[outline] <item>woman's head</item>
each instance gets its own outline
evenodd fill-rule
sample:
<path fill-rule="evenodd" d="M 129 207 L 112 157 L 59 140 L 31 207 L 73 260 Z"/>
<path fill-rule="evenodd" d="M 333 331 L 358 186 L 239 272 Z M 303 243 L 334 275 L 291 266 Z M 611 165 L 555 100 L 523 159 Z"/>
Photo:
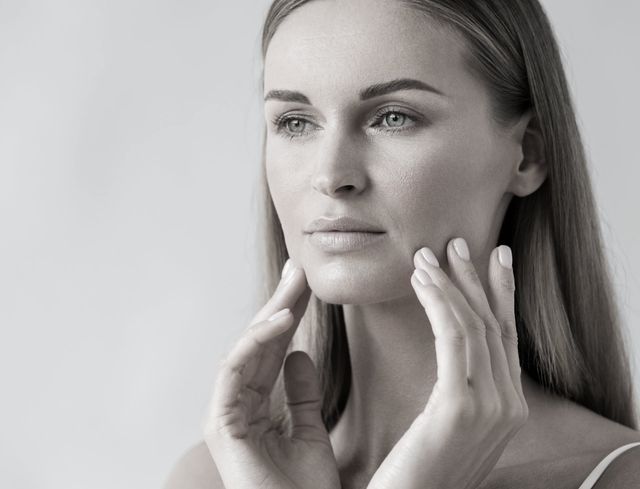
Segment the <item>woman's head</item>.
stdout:
<path fill-rule="evenodd" d="M 278 27 L 268 45 L 264 62 L 265 117 L 268 123 L 265 162 L 269 189 L 280 220 L 289 254 L 304 268 L 313 293 L 325 302 L 343 304 L 380 302 L 414 293 L 408 279 L 413 268 L 413 255 L 421 246 L 429 246 L 443 259 L 447 242 L 456 235 L 466 237 L 475 261 L 486 260 L 496 241 L 511 195 L 525 196 L 537 190 L 547 174 L 540 148 L 541 140 L 525 104 L 504 106 L 472 63 L 475 58 L 460 31 L 408 6 L 405 2 L 381 0 L 352 0 L 344 2 L 312 1 L 291 13 Z M 346 214 L 369 222 L 385 233 L 376 243 L 356 251 L 333 253 L 315 247 L 303 231 L 313 218 Z"/>
<path fill-rule="evenodd" d="M 552 392 L 568 397 L 600 414 L 628 426 L 636 427 L 628 358 L 623 343 L 588 170 L 557 43 L 548 20 L 538 0 L 280 0 L 275 0 L 266 17 L 262 40 L 264 92 L 293 89 L 305 95 L 310 103 L 267 100 L 262 182 L 265 201 L 265 263 L 267 279 L 262 299 L 266 300 L 276 287 L 279 271 L 289 255 L 304 268 L 315 296 L 305 329 L 311 332 L 310 352 L 320 372 L 324 391 L 323 412 L 328 429 L 337 421 L 349 391 L 350 373 L 342 304 L 377 302 L 411 294 L 409 281 L 413 252 L 425 244 L 441 254 L 448 239 L 458 235 L 468 239 L 474 259 L 483 259 L 496 244 L 509 245 L 513 251 L 520 358 L 523 370 Z M 311 248 L 302 231 L 310 220 L 323 215 L 347 214 L 370 221 L 388 234 L 359 252 L 331 255 Z M 361 97 L 361 89 L 400 78 L 412 78 L 433 86 L 442 94 L 421 90 L 399 91 L 375 98 Z M 274 394 L 283 428 L 288 424 L 281 378 Z M 272 119 L 288 117 L 277 134 Z M 394 111 L 380 117 L 376 109 Z"/>

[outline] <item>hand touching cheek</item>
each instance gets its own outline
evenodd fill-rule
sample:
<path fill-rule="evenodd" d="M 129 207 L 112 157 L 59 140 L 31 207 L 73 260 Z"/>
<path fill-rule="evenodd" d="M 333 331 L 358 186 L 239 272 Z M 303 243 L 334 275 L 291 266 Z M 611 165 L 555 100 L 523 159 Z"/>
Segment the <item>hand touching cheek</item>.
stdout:
<path fill-rule="evenodd" d="M 423 489 L 427 487 L 458 489 L 475 488 L 492 470 L 507 444 L 527 420 L 528 409 L 521 385 L 514 306 L 514 280 L 509 247 L 501 246 L 491 251 L 489 290 L 486 294 L 470 256 L 466 242 L 460 237 L 448 243 L 447 256 L 451 271 L 451 278 L 439 266 L 437 259 L 428 248 L 423 248 L 414 255 L 415 270 L 411 282 L 434 332 L 437 363 L 437 380 L 426 406 L 392 450 L 371 479 L 367 489 Z"/>
<path fill-rule="evenodd" d="M 289 260 L 285 266 L 281 281 L 271 298 L 258 312 L 220 366 L 213 394 L 203 428 L 205 440 L 226 489 L 333 489 L 340 484 L 337 465 L 328 434 L 321 417 L 321 394 L 319 380 L 312 359 L 303 351 L 285 352 L 307 307 L 311 292 L 303 269 L 294 266 Z M 275 428 L 270 413 L 270 394 L 281 369 L 283 369 L 286 399 L 291 418 L 292 429 L 290 434 L 280 434 Z"/>

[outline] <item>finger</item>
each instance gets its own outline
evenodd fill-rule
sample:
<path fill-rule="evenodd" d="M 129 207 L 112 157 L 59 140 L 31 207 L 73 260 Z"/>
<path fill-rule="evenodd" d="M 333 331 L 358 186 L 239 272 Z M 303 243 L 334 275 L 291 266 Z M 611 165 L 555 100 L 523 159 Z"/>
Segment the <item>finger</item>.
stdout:
<path fill-rule="evenodd" d="M 490 355 L 486 339 L 486 330 L 482 319 L 473 311 L 460 291 L 451 281 L 447 274 L 436 264 L 437 260 L 430 264 L 421 251 L 429 248 L 424 248 L 414 254 L 414 265 L 418 268 L 425 270 L 447 299 L 455 316 L 464 329 L 466 337 L 467 367 L 467 376 L 474 390 L 493 399 L 497 394 L 492 372 Z"/>
<path fill-rule="evenodd" d="M 284 308 L 288 308 L 292 309 L 299 298 L 304 291 L 309 288 L 306 280 L 306 276 L 303 269 L 296 266 L 290 258 L 286 262 L 283 268 L 280 281 L 272 296 L 254 316 L 250 323 L 251 325 L 265 320 L 276 312 Z"/>
<path fill-rule="evenodd" d="M 469 305 L 482 319 L 486 327 L 486 340 L 491 361 L 491 368 L 496 387 L 502 394 L 505 399 L 515 399 L 516 391 L 511 376 L 502 339 L 500 325 L 491 308 L 481 281 L 473 262 L 466 241 L 461 237 L 450 241 L 447 247 L 447 254 L 452 280 L 465 297 Z"/>
<path fill-rule="evenodd" d="M 467 375 L 467 359 L 465 331 L 455 316 L 444 293 L 437 286 L 433 284 L 424 270 L 416 269 L 411 277 L 411 281 L 417 296 L 427 315 L 435 338 L 435 345 L 437 364 L 437 381 L 442 391 L 456 396 L 465 394 L 468 388 Z M 423 285 L 423 281 L 428 283 Z"/>
<path fill-rule="evenodd" d="M 330 445 L 329 437 L 321 415 L 322 401 L 322 395 L 317 371 L 312 360 L 305 351 L 294 351 L 287 356 L 284 365 L 284 379 L 286 399 L 291 415 L 292 429 L 291 437 L 307 441 L 318 441 Z"/>
<path fill-rule="evenodd" d="M 236 437 L 242 437 L 246 435 L 251 407 L 245 410 L 239 410 L 238 396 L 255 374 L 266 345 L 293 325 L 293 316 L 290 311 L 286 310 L 271 321 L 265 321 L 252 326 L 247 331 L 236 344 L 221 364 L 216 380 L 211 405 L 210 417 L 215 424 L 214 430 L 225 430 Z M 269 393 L 272 386 L 254 384 L 252 388 L 260 397 Z"/>
<path fill-rule="evenodd" d="M 307 283 L 306 276 L 303 269 L 298 267 L 289 259 L 283 268 L 283 272 L 281 280 L 273 295 L 254 317 L 252 324 L 265 320 L 271 315 L 284 308 L 289 308 L 293 315 L 293 324 L 291 328 L 268 343 L 262 355 L 260 367 L 249 386 L 256 389 L 261 388 L 271 390 L 279 374 L 289 345 L 307 308 L 311 294 L 311 290 Z"/>
<path fill-rule="evenodd" d="M 523 403 L 525 402 L 521 380 L 521 369 L 518 348 L 518 338 L 515 314 L 515 280 L 512 265 L 512 257 L 511 250 L 508 246 L 502 245 L 493 250 L 490 259 L 489 301 L 499 324 L 501 328 L 502 341 L 506 356 L 510 374 L 513 384 Z M 505 266 L 500 263 L 500 255 L 502 255 Z"/>

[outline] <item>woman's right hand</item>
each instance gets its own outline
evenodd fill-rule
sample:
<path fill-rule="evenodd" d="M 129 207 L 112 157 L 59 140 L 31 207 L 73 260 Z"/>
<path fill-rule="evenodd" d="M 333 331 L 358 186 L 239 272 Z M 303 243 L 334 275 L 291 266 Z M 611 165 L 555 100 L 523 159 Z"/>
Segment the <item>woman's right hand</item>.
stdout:
<path fill-rule="evenodd" d="M 277 288 L 270 299 L 254 317 L 240 339 L 221 363 L 207 417 L 204 424 L 204 438 L 217 467 L 226 489 L 335 489 L 341 487 L 334 453 L 321 414 L 322 399 L 317 373 L 310 357 L 303 351 L 291 352 L 284 362 L 284 379 L 287 402 L 291 414 L 292 426 L 291 436 L 279 434 L 272 425 L 270 417 L 270 395 L 282 365 L 286 349 L 306 309 L 311 293 L 303 270 L 293 266 L 290 259 Z M 290 310 L 272 321 L 267 320 L 271 315 L 286 309 Z"/>

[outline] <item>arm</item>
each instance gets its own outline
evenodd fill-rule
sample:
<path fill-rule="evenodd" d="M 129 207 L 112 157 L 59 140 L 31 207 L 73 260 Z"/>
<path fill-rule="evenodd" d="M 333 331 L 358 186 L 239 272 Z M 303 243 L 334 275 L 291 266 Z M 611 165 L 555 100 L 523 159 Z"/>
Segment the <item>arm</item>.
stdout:
<path fill-rule="evenodd" d="M 162 489 L 225 489 L 215 464 L 211 456 L 207 446 L 203 441 L 188 450 L 176 463 Z"/>

